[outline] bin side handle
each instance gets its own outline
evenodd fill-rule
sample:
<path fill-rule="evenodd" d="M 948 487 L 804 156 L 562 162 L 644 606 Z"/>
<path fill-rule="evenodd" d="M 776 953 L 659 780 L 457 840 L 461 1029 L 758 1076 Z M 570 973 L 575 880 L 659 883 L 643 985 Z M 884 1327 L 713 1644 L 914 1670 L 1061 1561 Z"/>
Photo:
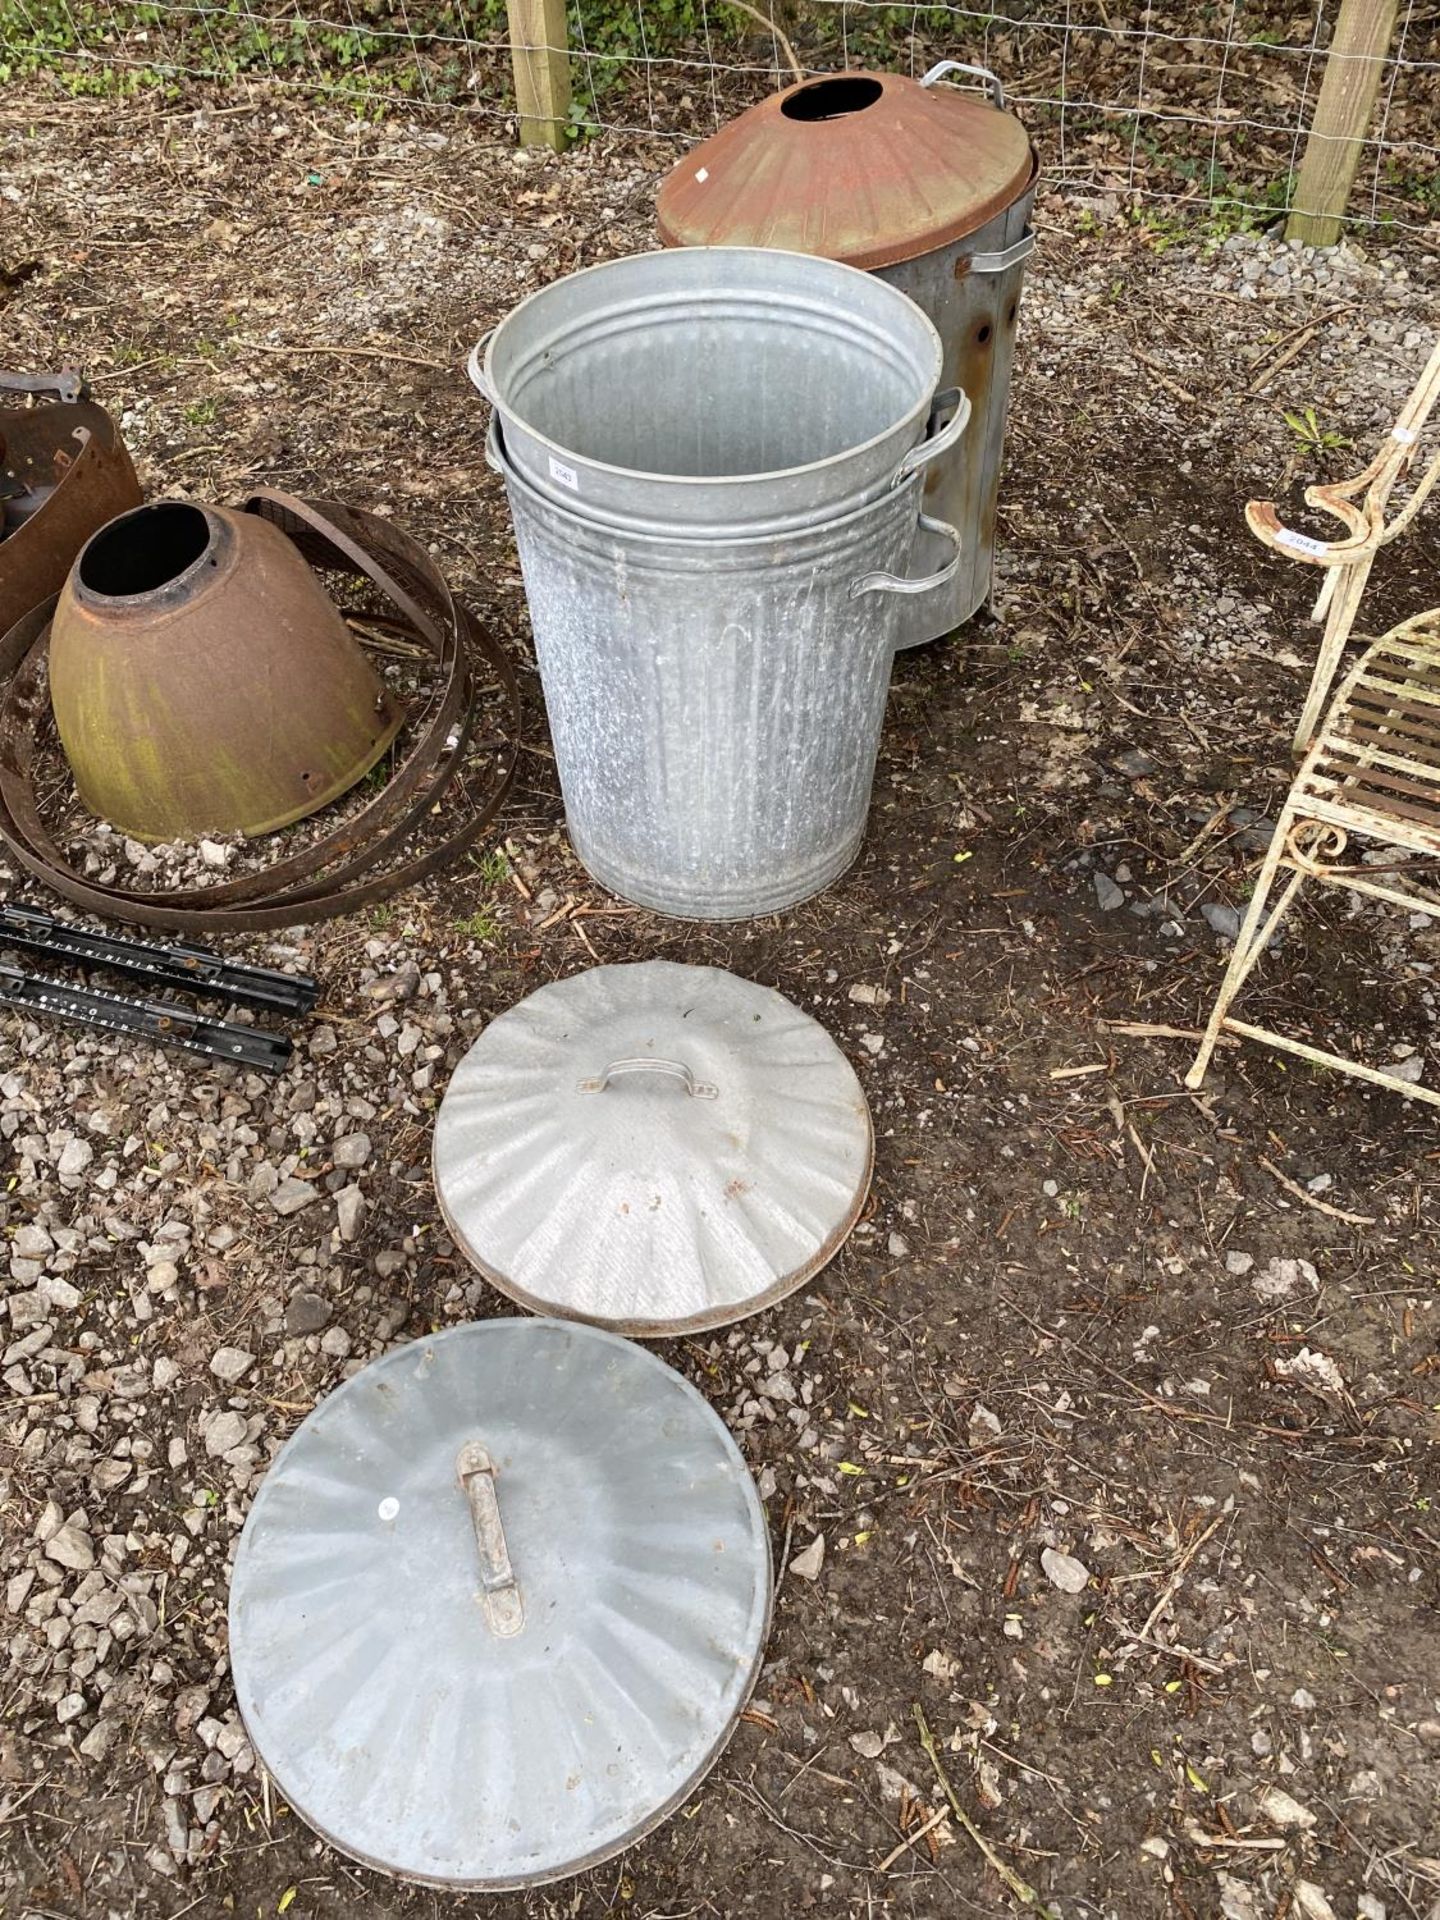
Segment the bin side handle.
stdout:
<path fill-rule="evenodd" d="M 1036 232 L 1031 228 L 1020 239 L 1001 251 L 993 253 L 980 253 L 971 256 L 968 262 L 968 271 L 972 274 L 1001 274 L 1028 258 L 1035 249 L 1037 242 Z"/>
<path fill-rule="evenodd" d="M 902 458 L 891 480 L 892 489 L 899 488 L 919 470 L 944 453 L 959 440 L 969 421 L 971 410 L 969 397 L 958 386 L 939 391 L 932 404 L 931 420 L 952 405 L 954 410 L 946 424 L 939 432 L 921 441 Z"/>
<path fill-rule="evenodd" d="M 954 60 L 943 60 L 930 69 L 921 79 L 919 83 L 923 88 L 929 88 L 950 73 L 959 72 L 975 76 L 983 82 L 995 107 L 1003 112 L 1006 102 L 1003 84 L 998 76 L 991 70 L 985 67 Z"/>
<path fill-rule="evenodd" d="M 921 530 L 947 538 L 953 545 L 952 557 L 939 571 L 924 577 L 909 579 L 883 572 L 872 572 L 858 578 L 850 588 L 849 597 L 853 599 L 869 592 L 886 592 L 907 595 L 922 594 L 948 584 L 957 574 L 963 550 L 960 534 L 954 525 L 921 513 L 917 522 Z"/>
<path fill-rule="evenodd" d="M 484 370 L 484 358 L 490 343 L 498 328 L 498 324 L 483 334 L 472 349 L 468 358 L 466 370 L 472 383 L 492 407 L 498 407 L 499 402 L 490 385 Z"/>

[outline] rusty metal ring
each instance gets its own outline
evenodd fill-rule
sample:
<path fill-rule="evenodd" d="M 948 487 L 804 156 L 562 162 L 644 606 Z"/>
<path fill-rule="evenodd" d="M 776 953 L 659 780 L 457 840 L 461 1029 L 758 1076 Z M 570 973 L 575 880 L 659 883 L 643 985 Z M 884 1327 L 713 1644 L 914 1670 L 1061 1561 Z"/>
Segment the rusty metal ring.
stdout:
<path fill-rule="evenodd" d="M 428 555 L 398 529 L 374 516 L 335 504 L 265 492 L 245 504 L 278 523 L 314 565 L 364 580 L 396 610 L 378 623 L 407 634 L 432 653 L 446 676 L 413 748 L 380 795 L 349 821 L 314 845 L 259 872 L 213 886 L 153 892 L 95 885 L 73 868 L 41 820 L 32 781 L 43 714 L 44 650 L 52 602 L 31 612 L 0 643 L 0 677 L 11 679 L 0 715 L 0 835 L 24 867 L 73 902 L 102 915 L 178 931 L 265 930 L 318 920 L 364 907 L 428 875 L 473 843 L 494 817 L 514 781 L 521 710 L 518 685 L 504 653 L 455 599 Z M 500 680 L 508 710 L 509 744 L 488 795 L 450 835 L 379 874 L 374 869 L 420 834 L 440 799 L 454 785 L 469 786 L 462 772 L 477 699 L 471 660 L 482 657 Z"/>
<path fill-rule="evenodd" d="M 339 858 L 344 864 L 324 877 L 327 892 L 368 870 L 396 849 L 449 783 L 457 761 L 445 767 L 446 754 L 462 754 L 468 741 L 474 695 L 452 595 L 426 554 L 398 528 L 334 502 L 303 502 L 277 492 L 254 495 L 246 510 L 263 512 L 296 541 L 310 562 L 370 581 L 397 610 L 402 629 L 435 648 L 449 671 L 437 707 L 401 766 L 376 799 L 325 838 L 261 871 L 205 887 L 176 889 L 164 894 L 119 887 L 94 887 L 93 892 L 121 901 L 152 898 L 176 909 L 204 911 L 210 925 L 217 910 L 252 901 L 274 905 L 307 899 L 315 890 L 315 877 Z M 35 853 L 60 869 L 66 858 L 44 826 L 30 790 L 38 731 L 46 706 L 44 674 L 47 630 L 40 630 L 16 670 L 0 713 L 0 785 L 10 817 Z M 431 622 L 372 555 L 346 533 L 341 521 L 382 550 L 394 568 L 437 605 L 438 620 Z M 16 749 L 15 779 L 10 779 L 10 742 Z"/>

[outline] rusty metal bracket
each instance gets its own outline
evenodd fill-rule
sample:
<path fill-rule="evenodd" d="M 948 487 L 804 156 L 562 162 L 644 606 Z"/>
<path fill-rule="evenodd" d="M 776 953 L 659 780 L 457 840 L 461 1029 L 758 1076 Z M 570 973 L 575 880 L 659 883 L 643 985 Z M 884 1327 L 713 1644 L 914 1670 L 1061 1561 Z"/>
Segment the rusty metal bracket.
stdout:
<path fill-rule="evenodd" d="M 59 404 L 0 406 L 0 516 L 0 634 L 60 588 L 80 548 L 108 520 L 140 504 L 142 490 L 114 420 L 101 406 L 83 398 L 84 385 L 76 373 L 19 374 L 0 371 L 0 394 L 59 394 Z"/>
<path fill-rule="evenodd" d="M 216 884 L 152 891 L 97 884 L 74 868 L 42 819 L 35 790 L 40 731 L 48 716 L 47 643 L 51 602 L 36 608 L 0 641 L 0 835 L 23 867 L 74 903 L 103 916 L 185 933 L 266 930 L 327 918 L 362 908 L 428 875 L 474 843 L 501 807 L 515 776 L 520 726 L 519 688 L 505 654 L 454 597 L 428 555 L 402 531 L 376 516 L 329 501 L 307 501 L 267 490 L 245 504 L 282 528 L 314 567 L 364 585 L 368 599 L 387 608 L 378 617 L 367 605 L 365 623 L 401 634 L 433 657 L 442 682 L 416 720 L 414 742 L 384 789 L 358 812 L 318 841 L 259 870 Z M 487 795 L 471 800 L 463 768 L 477 709 L 475 666 L 483 660 L 503 689 L 507 744 Z M 435 825 L 443 798 L 445 817 L 461 822 L 446 833 Z"/>

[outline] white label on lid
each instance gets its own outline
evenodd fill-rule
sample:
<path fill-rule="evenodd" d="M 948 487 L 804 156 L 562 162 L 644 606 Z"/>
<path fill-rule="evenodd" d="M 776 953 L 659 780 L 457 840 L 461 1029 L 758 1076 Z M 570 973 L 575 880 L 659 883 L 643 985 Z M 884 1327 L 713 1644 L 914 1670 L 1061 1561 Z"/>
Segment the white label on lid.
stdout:
<path fill-rule="evenodd" d="M 1276 543 L 1291 551 L 1313 558 L 1329 557 L 1330 548 L 1326 543 L 1298 533 L 1282 528 L 1276 536 Z"/>
<path fill-rule="evenodd" d="M 572 490 L 579 490 L 578 475 L 573 468 L 559 461 L 552 456 L 549 460 L 549 469 L 551 477 L 558 483 Z"/>
<path fill-rule="evenodd" d="M 695 177 L 697 184 L 703 184 L 708 178 L 708 169 L 703 167 L 696 172 Z"/>

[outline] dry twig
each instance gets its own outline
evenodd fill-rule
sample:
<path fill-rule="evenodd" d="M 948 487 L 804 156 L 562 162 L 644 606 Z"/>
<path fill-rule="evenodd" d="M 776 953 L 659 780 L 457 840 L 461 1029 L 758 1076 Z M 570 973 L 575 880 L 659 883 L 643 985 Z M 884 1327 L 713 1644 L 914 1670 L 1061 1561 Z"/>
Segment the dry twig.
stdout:
<path fill-rule="evenodd" d="M 1045 1920 L 1058 1920 L 1054 1912 L 1031 1885 L 1002 1859 L 981 1833 L 961 1804 L 940 1757 L 938 1747 L 920 1704 L 916 1702 L 913 1707 L 921 1744 L 944 1791 L 953 1814 L 986 1860 L 1017 1899 Z"/>
<path fill-rule="evenodd" d="M 1258 1162 L 1288 1193 L 1310 1208 L 1328 1217 L 1353 1226 L 1365 1226 L 1377 1224 L 1376 1217 L 1357 1215 L 1329 1205 L 1308 1192 L 1278 1169 L 1269 1159 L 1261 1155 Z"/>

